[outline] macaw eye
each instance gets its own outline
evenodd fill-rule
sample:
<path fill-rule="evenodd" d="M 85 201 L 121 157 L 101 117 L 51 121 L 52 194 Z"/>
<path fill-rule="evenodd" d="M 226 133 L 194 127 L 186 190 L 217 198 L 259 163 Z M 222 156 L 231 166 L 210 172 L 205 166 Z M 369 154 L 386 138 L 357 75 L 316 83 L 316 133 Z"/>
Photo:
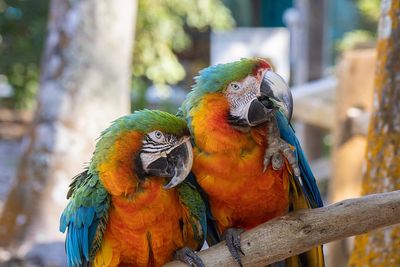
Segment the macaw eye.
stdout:
<path fill-rule="evenodd" d="M 157 139 L 161 139 L 163 135 L 160 131 L 155 131 L 155 136 Z"/>
<path fill-rule="evenodd" d="M 157 130 L 152 132 L 149 135 L 151 138 L 152 139 L 155 141 L 159 142 L 163 141 L 164 137 L 163 133 L 160 131 Z"/>
<path fill-rule="evenodd" d="M 234 91 L 238 91 L 240 89 L 240 85 L 236 83 L 231 83 L 230 86 Z"/>

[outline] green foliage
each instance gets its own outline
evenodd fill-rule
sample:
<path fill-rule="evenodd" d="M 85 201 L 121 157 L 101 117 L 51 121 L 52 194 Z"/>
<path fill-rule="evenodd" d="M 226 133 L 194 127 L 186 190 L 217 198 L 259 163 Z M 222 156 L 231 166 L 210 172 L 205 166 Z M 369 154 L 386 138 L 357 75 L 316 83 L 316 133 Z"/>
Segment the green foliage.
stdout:
<path fill-rule="evenodd" d="M 221 30 L 233 26 L 233 20 L 228 9 L 223 5 L 221 0 L 138 0 L 139 6 L 137 21 L 133 69 L 133 85 L 137 95 L 143 97 L 145 90 L 151 81 L 156 84 L 174 84 L 182 80 L 186 72 L 175 54 L 183 51 L 190 46 L 191 40 L 187 32 L 190 27 L 202 31 L 206 30 L 210 27 L 215 30 Z M 40 56 L 43 49 L 46 28 L 49 0 L 0 0 L 0 75 L 5 75 L 14 90 L 14 94 L 11 100 L 14 107 L 23 108 L 29 107 L 33 102 L 38 87 L 40 64 Z"/>
<path fill-rule="evenodd" d="M 356 3 L 361 16 L 359 24 L 359 29 L 346 33 L 343 38 L 338 44 L 339 51 L 341 51 L 364 46 L 371 46 L 375 42 L 376 36 L 377 26 L 379 18 L 380 12 L 380 4 L 381 0 L 357 0 Z"/>
<path fill-rule="evenodd" d="M 380 0 L 358 0 L 358 7 L 361 13 L 368 19 L 376 23 L 378 21 L 380 13 Z"/>
<path fill-rule="evenodd" d="M 201 1 L 193 0 L 139 0 L 139 10 L 137 20 L 136 35 L 133 70 L 134 77 L 145 78 L 152 81 L 157 84 L 161 84 L 165 83 L 174 84 L 183 79 L 185 74 L 183 67 L 179 62 L 175 54 L 177 52 L 181 52 L 190 45 L 190 39 L 188 35 L 185 31 L 185 26 L 193 27 L 199 30 L 206 30 L 208 25 L 215 29 L 225 29 L 233 25 L 233 21 L 228 10 L 219 0 L 205 0 Z"/>
<path fill-rule="evenodd" d="M 0 0 L 0 74 L 7 76 L 9 84 L 14 88 L 14 94 L 12 98 L 13 107 L 24 108 L 32 104 L 34 98 L 38 87 L 40 57 L 43 47 L 46 25 L 49 0 L 32 1 L 34 0 Z"/>
<path fill-rule="evenodd" d="M 142 80 L 133 84 L 145 86 L 150 81 L 156 84 L 175 84 L 180 81 L 185 77 L 185 71 L 175 54 L 181 52 L 190 46 L 191 42 L 190 38 L 187 32 L 188 27 L 194 28 L 204 32 L 209 27 L 215 30 L 223 30 L 231 27 L 234 23 L 229 10 L 223 4 L 221 0 L 154 0 L 150 1 L 146 0 L 139 0 L 139 5 L 136 30 L 136 37 L 134 51 L 133 76 L 135 80 Z M 140 90 L 140 88 L 134 88 Z"/>
<path fill-rule="evenodd" d="M 364 30 L 357 30 L 345 33 L 344 37 L 338 45 L 339 52 L 340 51 L 342 51 L 360 47 L 365 46 L 365 44 L 372 44 L 374 41 L 374 33 L 373 35 L 370 31 Z"/>

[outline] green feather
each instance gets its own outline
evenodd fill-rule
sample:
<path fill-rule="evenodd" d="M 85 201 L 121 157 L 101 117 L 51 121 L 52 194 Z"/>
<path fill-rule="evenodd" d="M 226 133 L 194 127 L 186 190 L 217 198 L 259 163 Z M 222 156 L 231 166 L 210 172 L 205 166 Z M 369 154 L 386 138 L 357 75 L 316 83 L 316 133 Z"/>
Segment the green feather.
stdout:
<path fill-rule="evenodd" d="M 95 151 L 90 164 L 89 170 L 93 172 L 99 162 L 105 160 L 105 152 L 109 150 L 115 142 L 118 137 L 128 131 L 135 131 L 144 134 L 157 130 L 166 133 L 173 134 L 177 136 L 189 135 L 189 133 L 184 120 L 172 114 L 157 110 L 151 110 L 143 109 L 145 110 L 136 111 L 132 114 L 127 115 L 119 118 L 112 123 L 111 126 L 101 133 L 100 137 L 96 145 Z"/>
<path fill-rule="evenodd" d="M 229 63 L 211 66 L 200 71 L 198 76 L 195 79 L 195 83 L 193 87 L 191 92 L 187 95 L 186 100 L 183 102 L 179 115 L 185 117 L 190 109 L 197 105 L 203 96 L 209 93 L 220 92 L 226 89 L 228 84 L 233 81 L 238 81 L 243 79 L 247 76 L 251 74 L 258 67 L 260 63 L 260 59 L 254 58 L 252 59 L 241 59 L 241 60 Z"/>
<path fill-rule="evenodd" d="M 89 230 L 94 232 L 93 240 L 89 237 L 88 249 L 89 248 L 88 254 L 89 260 L 92 260 L 100 246 L 108 219 L 108 210 L 110 206 L 110 197 L 109 195 L 101 183 L 97 175 L 89 172 L 90 171 L 84 171 L 73 179 L 67 196 L 70 200 L 60 219 L 60 231 L 64 232 L 69 224 L 73 222 L 77 227 L 81 228 L 80 224 L 90 225 Z M 94 218 L 90 219 L 84 216 L 82 208 L 90 208 L 95 211 Z M 79 258 L 83 257 L 78 253 L 73 253 L 74 257 Z"/>
<path fill-rule="evenodd" d="M 200 248 L 204 241 L 207 229 L 206 212 L 206 207 L 204 202 L 196 188 L 188 182 L 183 182 L 177 186 L 179 197 L 182 205 L 187 207 L 189 211 L 189 223 L 193 230 L 194 236 L 198 243 Z"/>

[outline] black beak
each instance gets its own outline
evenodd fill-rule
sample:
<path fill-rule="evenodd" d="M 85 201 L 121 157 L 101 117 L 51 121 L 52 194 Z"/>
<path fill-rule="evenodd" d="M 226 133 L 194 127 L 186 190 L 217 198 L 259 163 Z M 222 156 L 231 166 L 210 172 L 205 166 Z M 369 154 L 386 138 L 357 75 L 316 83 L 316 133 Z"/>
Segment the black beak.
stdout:
<path fill-rule="evenodd" d="M 283 78 L 273 71 L 269 70 L 264 75 L 263 80 L 260 87 L 260 91 L 261 95 L 258 99 L 265 107 L 269 109 L 273 107 L 278 108 L 283 111 L 289 122 L 291 118 L 293 111 L 293 101 L 291 92 L 287 84 L 283 79 Z"/>
<path fill-rule="evenodd" d="M 168 158 L 169 157 L 161 157 L 149 164 L 146 171 L 148 175 L 162 177 L 171 177 L 175 174 L 174 165 Z"/>
<path fill-rule="evenodd" d="M 248 118 L 247 118 L 249 126 L 255 126 L 265 122 L 269 120 L 274 110 L 266 107 L 263 104 L 259 99 L 254 99 L 250 104 L 250 106 L 248 112 Z"/>
<path fill-rule="evenodd" d="M 182 182 L 186 178 L 190 171 L 193 163 L 192 147 L 189 139 L 187 138 L 185 141 L 168 152 L 166 156 L 161 157 L 152 162 L 147 166 L 146 171 L 147 174 L 152 176 L 172 178 L 171 179 L 168 184 L 163 187 L 167 189 L 174 187 Z"/>

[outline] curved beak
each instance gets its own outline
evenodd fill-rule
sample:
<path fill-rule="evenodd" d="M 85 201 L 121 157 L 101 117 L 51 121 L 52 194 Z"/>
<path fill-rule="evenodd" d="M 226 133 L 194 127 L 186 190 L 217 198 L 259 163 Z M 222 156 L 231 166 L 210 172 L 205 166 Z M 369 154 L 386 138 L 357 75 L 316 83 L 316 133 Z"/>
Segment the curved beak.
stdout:
<path fill-rule="evenodd" d="M 169 189 L 174 187 L 184 181 L 190 172 L 192 167 L 193 161 L 193 157 L 192 146 L 190 141 L 190 137 L 184 137 L 182 143 L 171 150 L 167 156 L 168 160 L 174 168 L 173 174 L 174 174 L 168 184 L 164 186 L 165 189 Z"/>
<path fill-rule="evenodd" d="M 143 168 L 148 175 L 171 178 L 168 184 L 164 186 L 165 189 L 169 189 L 174 187 L 183 182 L 191 170 L 193 162 L 193 157 L 192 148 L 190 140 L 190 137 L 187 136 L 180 139 L 176 144 L 166 151 L 159 154 L 155 156 L 151 154 L 141 154 L 141 160 L 150 163 Z"/>
<path fill-rule="evenodd" d="M 281 76 L 271 70 L 269 70 L 264 74 L 262 82 L 260 87 L 261 95 L 258 99 L 263 105 L 267 107 L 274 103 L 284 114 L 289 122 L 292 116 L 293 110 L 293 101 L 291 92 L 288 85 Z M 272 101 L 273 103 L 269 102 Z"/>
<path fill-rule="evenodd" d="M 250 104 L 247 115 L 247 122 L 249 126 L 256 126 L 269 120 L 271 116 L 271 114 L 273 114 L 274 109 L 268 108 L 258 99 L 254 99 Z"/>

